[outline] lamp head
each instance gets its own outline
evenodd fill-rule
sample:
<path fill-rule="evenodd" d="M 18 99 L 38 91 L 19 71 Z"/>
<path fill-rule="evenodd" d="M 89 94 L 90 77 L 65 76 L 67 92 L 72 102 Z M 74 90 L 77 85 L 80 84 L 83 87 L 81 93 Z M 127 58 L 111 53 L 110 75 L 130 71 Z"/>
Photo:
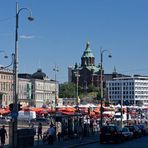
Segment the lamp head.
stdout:
<path fill-rule="evenodd" d="M 110 58 L 112 58 L 112 55 L 110 54 L 107 56 Z"/>
<path fill-rule="evenodd" d="M 12 53 L 12 56 L 15 56 L 15 53 Z"/>
<path fill-rule="evenodd" d="M 31 16 L 29 16 L 28 19 L 29 21 L 33 21 L 35 19 Z"/>
<path fill-rule="evenodd" d="M 6 55 L 3 57 L 7 59 L 9 57 Z"/>

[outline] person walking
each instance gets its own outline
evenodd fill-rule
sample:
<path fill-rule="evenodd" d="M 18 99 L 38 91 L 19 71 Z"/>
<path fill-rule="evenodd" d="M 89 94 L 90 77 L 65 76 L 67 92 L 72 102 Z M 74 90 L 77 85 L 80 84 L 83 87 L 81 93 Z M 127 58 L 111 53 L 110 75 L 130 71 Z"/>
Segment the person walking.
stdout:
<path fill-rule="evenodd" d="M 58 139 L 58 141 L 61 141 L 62 135 L 62 129 L 61 125 L 62 127 L 61 122 L 57 122 L 57 124 L 56 128 L 57 126 L 56 131 L 56 136 Z"/>
<path fill-rule="evenodd" d="M 54 140 L 55 132 L 55 126 L 54 128 L 53 124 L 51 124 L 50 127 L 47 132 L 48 134 L 48 144 L 53 144 Z"/>
<path fill-rule="evenodd" d="M 37 132 L 38 136 L 38 143 L 41 138 L 42 140 L 42 123 L 39 123 Z"/>
<path fill-rule="evenodd" d="M 79 142 L 82 143 L 83 135 L 83 129 L 82 125 L 79 125 L 78 134 L 80 142 L 79 140 Z"/>
<path fill-rule="evenodd" d="M 33 128 L 34 135 L 36 135 L 36 129 L 33 123 L 31 125 L 32 130 Z"/>
<path fill-rule="evenodd" d="M 7 137 L 8 139 L 6 128 L 5 130 L 5 126 L 4 124 L 0 130 L 0 134 L 1 142 L 1 147 L 3 147 L 5 143 L 5 137 Z"/>

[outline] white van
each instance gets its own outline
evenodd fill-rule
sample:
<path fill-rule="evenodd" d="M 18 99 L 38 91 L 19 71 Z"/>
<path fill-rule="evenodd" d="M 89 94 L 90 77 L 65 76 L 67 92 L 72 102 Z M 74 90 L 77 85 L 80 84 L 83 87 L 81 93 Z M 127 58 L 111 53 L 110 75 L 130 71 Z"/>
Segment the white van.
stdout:
<path fill-rule="evenodd" d="M 36 117 L 36 112 L 34 111 L 19 111 L 18 114 L 18 120 L 26 120 L 30 121 L 31 119 L 35 119 Z"/>

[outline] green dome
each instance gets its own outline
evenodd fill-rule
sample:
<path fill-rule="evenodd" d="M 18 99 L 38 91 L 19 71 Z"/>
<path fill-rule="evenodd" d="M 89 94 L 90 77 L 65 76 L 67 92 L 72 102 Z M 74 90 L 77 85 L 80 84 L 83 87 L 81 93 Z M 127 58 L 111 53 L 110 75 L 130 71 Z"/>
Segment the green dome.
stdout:
<path fill-rule="evenodd" d="M 90 44 L 91 43 L 87 42 L 85 51 L 84 52 L 82 56 L 82 58 L 86 58 L 87 56 L 87 58 L 91 57 L 92 58 L 93 57 L 94 59 L 94 56 L 92 52 L 91 53 Z"/>

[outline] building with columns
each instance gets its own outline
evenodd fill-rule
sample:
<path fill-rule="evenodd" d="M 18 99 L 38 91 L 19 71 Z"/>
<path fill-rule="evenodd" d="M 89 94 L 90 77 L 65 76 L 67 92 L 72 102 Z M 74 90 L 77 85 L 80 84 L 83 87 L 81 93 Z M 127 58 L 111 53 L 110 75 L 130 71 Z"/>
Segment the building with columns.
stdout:
<path fill-rule="evenodd" d="M 10 104 L 13 100 L 13 71 L 9 69 L 6 69 L 0 68 L 0 108 L 8 106 L 8 104 Z"/>
<path fill-rule="evenodd" d="M 31 105 L 32 99 L 32 84 L 31 79 L 29 79 L 19 78 L 18 81 L 18 86 L 19 84 L 18 88 L 19 86 L 18 98 L 19 102 L 24 106 L 29 105 Z"/>
<path fill-rule="evenodd" d="M 46 74 L 40 69 L 38 69 L 37 72 L 33 73 L 32 75 L 26 74 L 19 74 L 19 78 L 22 82 L 22 79 L 26 81 L 24 89 L 24 93 L 27 95 L 26 98 L 27 105 L 36 107 L 40 107 L 45 106 L 53 108 L 55 105 L 55 98 L 57 98 L 56 93 L 58 96 L 59 92 L 59 86 L 58 82 L 54 80 L 50 80 Z M 25 100 L 23 98 L 19 98 L 20 102 Z M 22 83 L 21 84 L 22 86 Z"/>
<path fill-rule="evenodd" d="M 39 69 L 33 74 L 22 73 L 18 74 L 18 88 L 19 86 L 18 95 L 18 102 L 25 106 L 27 105 L 37 107 L 47 106 L 48 107 L 55 107 L 55 97 L 56 99 L 58 98 L 59 90 L 59 85 L 58 81 L 52 80 L 48 78 L 44 72 L 43 73 L 41 69 Z M 0 108 L 3 108 L 9 106 L 10 103 L 13 103 L 13 99 L 14 99 L 13 95 L 14 91 L 13 86 L 13 71 L 8 69 L 2 69 L 1 67 L 0 72 Z"/>

